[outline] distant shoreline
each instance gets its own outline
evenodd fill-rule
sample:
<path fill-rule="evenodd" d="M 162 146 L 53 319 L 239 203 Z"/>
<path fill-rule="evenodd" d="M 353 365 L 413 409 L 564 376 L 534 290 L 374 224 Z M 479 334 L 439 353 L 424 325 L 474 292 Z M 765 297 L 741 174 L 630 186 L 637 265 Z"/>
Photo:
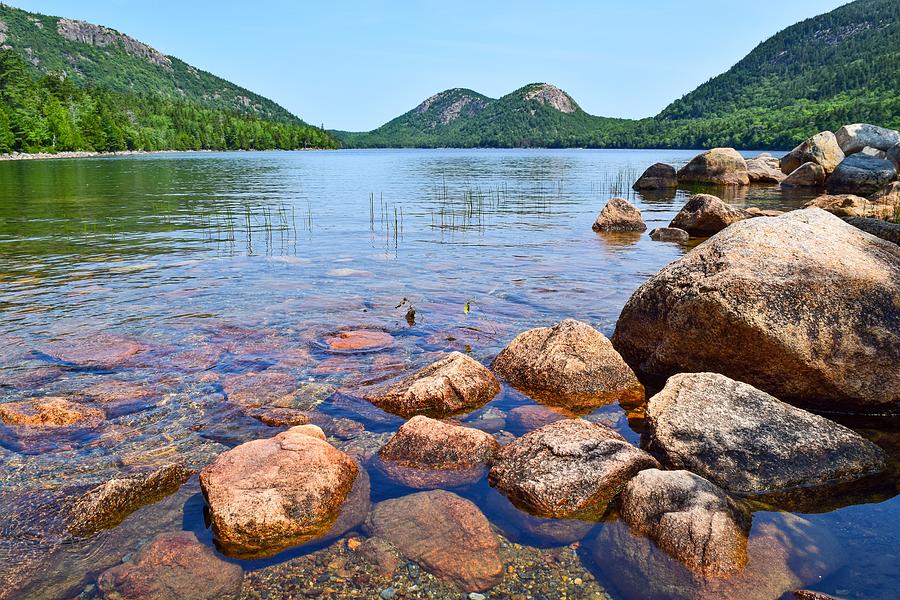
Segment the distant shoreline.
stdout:
<path fill-rule="evenodd" d="M 292 150 L 282 149 L 250 150 L 239 149 L 219 150 L 206 149 L 194 150 L 158 150 L 152 151 L 136 150 L 109 152 L 83 151 L 66 151 L 55 153 L 22 153 L 0 154 L 0 161 L 15 161 L 61 159 L 86 158 L 99 158 L 177 153 L 218 152 L 238 152 L 291 151 L 324 150 L 320 148 L 309 148 Z"/>

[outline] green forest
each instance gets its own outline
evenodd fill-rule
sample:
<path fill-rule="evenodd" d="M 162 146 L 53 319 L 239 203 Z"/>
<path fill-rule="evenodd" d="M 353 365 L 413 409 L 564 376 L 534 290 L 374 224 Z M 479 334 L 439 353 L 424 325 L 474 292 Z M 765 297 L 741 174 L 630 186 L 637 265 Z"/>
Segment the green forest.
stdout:
<path fill-rule="evenodd" d="M 12 50 L 2 50 L 0 57 L 0 153 L 21 152 L 53 152 L 79 150 L 105 152 L 129 150 L 267 149 L 333 148 L 337 145 L 332 136 L 320 129 L 301 123 L 280 122 L 147 94 L 126 94 L 75 85 L 71 80 L 59 75 L 35 76 L 26 63 Z"/>

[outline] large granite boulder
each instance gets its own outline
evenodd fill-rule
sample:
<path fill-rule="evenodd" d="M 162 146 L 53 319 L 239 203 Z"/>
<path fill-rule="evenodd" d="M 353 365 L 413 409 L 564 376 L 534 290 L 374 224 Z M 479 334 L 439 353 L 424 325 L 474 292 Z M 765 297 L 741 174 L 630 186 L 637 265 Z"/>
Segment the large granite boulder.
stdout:
<path fill-rule="evenodd" d="M 719 576 L 707 576 L 686 567 L 682 562 L 663 551 L 648 537 L 634 532 L 623 522 L 604 523 L 600 534 L 590 547 L 592 555 L 605 577 L 613 583 L 626 600 L 644 600 L 648 598 L 672 600 L 755 600 L 780 598 L 784 592 L 819 582 L 838 568 L 842 561 L 842 551 L 836 539 L 825 529 L 790 513 L 762 513 L 754 515 L 754 527 L 747 545 L 747 567 Z M 684 539 L 683 543 L 690 544 L 693 540 Z"/>
<path fill-rule="evenodd" d="M 773 218 L 756 218 L 735 224 L 661 270 L 633 294 L 619 317 L 612 343 L 636 371 L 660 378 L 682 372 L 713 371 L 744 381 L 791 403 L 832 411 L 897 412 L 900 405 L 900 314 L 896 303 L 900 293 L 900 248 L 867 234 L 820 209 L 804 209 Z"/>
<path fill-rule="evenodd" d="M 880 448 L 849 429 L 822 417 L 787 404 L 747 384 L 713 373 L 683 373 L 670 377 L 664 388 L 648 401 L 646 427 L 642 440 L 644 446 L 664 464 L 672 468 L 691 470 L 731 492 L 746 495 L 771 495 L 786 490 L 838 484 L 859 479 L 883 471 L 886 463 L 885 454 Z"/>
<path fill-rule="evenodd" d="M 496 455 L 489 474 L 489 481 L 508 497 L 516 505 L 538 516 L 562 518 L 598 518 L 605 512 L 608 504 L 634 475 L 644 469 L 658 466 L 657 461 L 647 453 L 631 445 L 617 433 L 609 428 L 580 419 L 565 419 L 527 433 L 501 449 Z"/>
<path fill-rule="evenodd" d="M 803 208 L 820 208 L 840 217 L 856 217 L 887 218 L 893 214 L 893 207 L 853 194 L 842 194 L 834 195 L 824 194 L 806 203 Z"/>
<path fill-rule="evenodd" d="M 899 174 L 900 172 L 900 143 L 897 143 L 888 150 L 886 152 L 886 159 L 892 163 Z"/>
<path fill-rule="evenodd" d="M 366 523 L 368 532 L 393 544 L 406 559 L 417 562 L 426 570 L 439 577 L 455 584 L 465 591 L 484 591 L 499 583 L 503 576 L 503 566 L 499 553 L 499 540 L 492 530 L 491 525 L 475 504 L 455 494 L 442 490 L 432 490 L 383 501 L 375 505 Z"/>
<path fill-rule="evenodd" d="M 827 191 L 832 194 L 849 193 L 864 195 L 874 194 L 897 178 L 897 170 L 889 160 L 858 154 L 849 156 L 842 161 L 828 179 L 827 184 Z"/>
<path fill-rule="evenodd" d="M 900 222 L 900 182 L 892 182 L 871 196 L 870 199 L 873 206 L 873 217 Z"/>
<path fill-rule="evenodd" d="M 633 186 L 634 191 L 651 190 L 662 190 L 676 188 L 678 184 L 677 174 L 675 168 L 670 165 L 663 163 L 655 163 L 646 169 Z"/>
<path fill-rule="evenodd" d="M 845 156 L 838 143 L 835 134 L 829 131 L 824 131 L 803 142 L 781 159 L 780 166 L 783 173 L 789 176 L 806 163 L 812 162 L 821 166 L 825 175 L 832 173 Z"/>
<path fill-rule="evenodd" d="M 769 154 L 765 153 L 747 161 L 748 175 L 751 183 L 779 183 L 784 180 L 786 176 L 780 169 L 780 160 Z"/>
<path fill-rule="evenodd" d="M 843 152 L 848 155 L 860 152 L 867 146 L 886 151 L 900 142 L 900 132 L 893 130 L 869 124 L 855 124 L 842 127 L 836 134 L 836 138 Z"/>
<path fill-rule="evenodd" d="M 532 329 L 517 336 L 499 354 L 493 362 L 493 369 L 518 389 L 550 404 L 556 404 L 574 408 L 592 408 L 610 403 L 616 400 L 641 401 L 645 391 L 633 372 L 618 354 L 604 335 L 586 323 L 567 318 L 551 327 Z"/>
<path fill-rule="evenodd" d="M 255 558 L 273 555 L 284 549 L 328 534 L 338 518 L 360 472 L 357 462 L 324 440 L 324 435 L 319 428 L 311 425 L 303 425 L 292 428 L 273 437 L 244 443 L 219 455 L 214 462 L 202 470 L 200 477 L 201 487 L 208 504 L 212 527 L 218 546 L 227 554 L 240 558 Z"/>
<path fill-rule="evenodd" d="M 419 414 L 439 418 L 475 409 L 490 401 L 500 390 L 499 383 L 494 375 L 476 360 L 459 352 L 454 352 L 418 371 L 396 383 L 371 390 L 364 395 L 366 399 L 383 410 L 405 417 L 410 417 Z"/>
<path fill-rule="evenodd" d="M 405 486 L 415 488 L 430 488 L 470 484 L 480 480 L 487 470 L 487 466 L 500 446 L 493 436 L 477 429 L 440 421 L 423 416 L 416 416 L 405 423 L 378 453 L 380 469 L 391 479 Z"/>
<path fill-rule="evenodd" d="M 644 231 L 646 226 L 642 219 L 640 210 L 624 199 L 620 198 L 611 198 L 597 217 L 592 227 L 596 231 Z"/>
<path fill-rule="evenodd" d="M 745 210 L 729 206 L 718 197 L 707 194 L 698 194 L 691 197 L 671 222 L 669 227 L 685 230 L 691 235 L 704 237 L 712 235 L 734 223 L 751 217 L 752 215 Z"/>
<path fill-rule="evenodd" d="M 806 162 L 796 169 L 781 182 L 782 188 L 811 187 L 821 187 L 825 184 L 826 178 L 826 171 L 820 164 L 813 162 Z"/>
<path fill-rule="evenodd" d="M 732 148 L 714 148 L 695 157 L 677 173 L 679 183 L 705 183 L 730 186 L 735 185 L 748 185 L 750 181 L 747 164 L 741 154 Z"/>
<path fill-rule="evenodd" d="M 161 533 L 146 545 L 130 560 L 104 571 L 97 580 L 97 587 L 101 600 L 171 600 L 179 598 L 189 598 L 197 600 L 237 600 L 240 596 L 243 578 L 243 570 L 239 565 L 222 560 L 213 549 L 197 540 L 192 532 Z"/>
<path fill-rule="evenodd" d="M 881 239 L 900 245 L 900 223 L 893 223 L 881 219 L 861 217 L 843 217 L 844 221 L 857 228 Z"/>
<path fill-rule="evenodd" d="M 114 478 L 95 487 L 79 497 L 66 508 L 67 531 L 74 536 L 81 537 L 90 535 L 102 529 L 114 527 L 124 520 L 128 515 L 143 506 L 156 502 L 178 490 L 181 486 L 194 472 L 177 463 L 172 463 L 153 469 L 143 470 Z"/>
<path fill-rule="evenodd" d="M 723 490 L 704 478 L 685 470 L 667 471 L 649 469 L 639 472 L 626 486 L 621 497 L 622 515 L 633 531 L 651 538 L 663 550 L 680 561 L 693 571 L 707 577 L 719 577 L 741 570 L 747 563 L 747 539 L 751 523 L 750 512 L 746 506 L 731 499 Z"/>

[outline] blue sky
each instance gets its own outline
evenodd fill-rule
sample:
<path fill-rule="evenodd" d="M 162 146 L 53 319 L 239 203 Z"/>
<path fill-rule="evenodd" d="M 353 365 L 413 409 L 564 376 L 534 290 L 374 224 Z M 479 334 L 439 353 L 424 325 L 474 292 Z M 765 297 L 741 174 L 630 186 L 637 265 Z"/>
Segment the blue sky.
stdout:
<path fill-rule="evenodd" d="M 234 1 L 180 0 L 6 0 L 23 9 L 81 19 L 113 27 L 188 62 L 272 98 L 309 122 L 336 129 L 369 130 L 408 110 L 433 93 L 451 87 L 468 87 L 495 98 L 531 82 L 547 81 L 567 90 L 586 111 L 596 115 L 637 118 L 657 114 L 666 104 L 731 66 L 765 38 L 800 20 L 831 10 L 847 0 L 636 0 L 555 2 L 520 0 L 514 2 L 455 0 L 451 2 L 275 0 Z"/>

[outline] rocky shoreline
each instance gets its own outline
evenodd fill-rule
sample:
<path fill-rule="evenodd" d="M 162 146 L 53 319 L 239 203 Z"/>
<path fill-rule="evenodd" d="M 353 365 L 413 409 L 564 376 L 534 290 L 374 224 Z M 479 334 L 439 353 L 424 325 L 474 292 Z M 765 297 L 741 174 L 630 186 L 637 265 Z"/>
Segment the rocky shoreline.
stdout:
<path fill-rule="evenodd" d="M 320 404 L 339 395 L 273 366 L 258 372 L 226 374 L 217 400 L 274 434 L 222 445 L 189 465 L 170 460 L 154 469 L 133 469 L 62 500 L 59 529 L 68 542 L 115 527 L 137 511 L 191 488 L 199 488 L 216 551 L 191 530 L 158 532 L 120 564 L 98 568 L 98 576 L 80 598 L 252 598 L 264 584 L 309 597 L 460 598 L 607 597 L 593 576 L 578 575 L 581 557 L 588 554 L 627 597 L 714 598 L 779 597 L 817 582 L 838 567 L 840 549 L 828 532 L 789 512 L 821 497 L 839 506 L 894 467 L 885 449 L 828 417 L 835 414 L 900 415 L 900 245 L 867 233 L 853 219 L 892 218 L 898 177 L 883 182 L 881 164 L 875 170 L 879 187 L 869 198 L 820 196 L 801 209 L 786 213 L 736 208 L 709 194 L 693 195 L 667 227 L 649 232 L 653 240 L 707 239 L 645 281 L 624 305 L 611 338 L 576 318 L 514 334 L 489 365 L 461 352 L 430 353 L 428 365 L 415 370 L 399 364 L 388 376 L 343 389 L 341 417 L 323 413 Z M 738 187 L 768 178 L 786 183 L 802 168 L 831 191 L 835 177 L 867 190 L 873 177 L 857 173 L 886 133 L 853 125 L 838 135 L 818 135 L 780 161 L 764 156 L 746 161 L 732 149 L 714 149 L 695 158 L 682 170 L 655 164 L 634 186 L 641 189 L 696 181 Z M 40 453 L 50 435 L 78 447 L 78 431 L 98 429 L 111 416 L 153 396 L 121 383 L 91 388 L 76 397 L 47 397 L 0 404 L 0 421 L 22 452 Z M 143 358 L 151 343 L 100 335 L 76 344 L 56 340 L 39 351 L 60 364 L 112 373 Z M 322 344 L 337 356 L 391 346 L 391 334 L 374 330 L 349 330 L 325 336 Z M 639 209 L 622 199 L 612 199 L 593 225 L 598 232 L 646 231 Z M 593 410 L 615 404 L 639 408 L 643 425 L 639 442 L 625 438 Z M 166 360 L 211 378 L 218 351 L 208 347 L 204 353 L 171 353 Z M 489 405 L 506 387 L 535 402 L 512 410 Z M 247 572 L 240 561 L 279 558 L 299 547 L 312 550 Z M 538 543 L 512 542 L 496 514 Z M 295 347 L 289 357 L 293 365 L 313 362 L 307 349 Z M 380 425 L 370 432 L 354 415 L 365 414 Z M 396 487 L 372 493 L 379 477 Z"/>

